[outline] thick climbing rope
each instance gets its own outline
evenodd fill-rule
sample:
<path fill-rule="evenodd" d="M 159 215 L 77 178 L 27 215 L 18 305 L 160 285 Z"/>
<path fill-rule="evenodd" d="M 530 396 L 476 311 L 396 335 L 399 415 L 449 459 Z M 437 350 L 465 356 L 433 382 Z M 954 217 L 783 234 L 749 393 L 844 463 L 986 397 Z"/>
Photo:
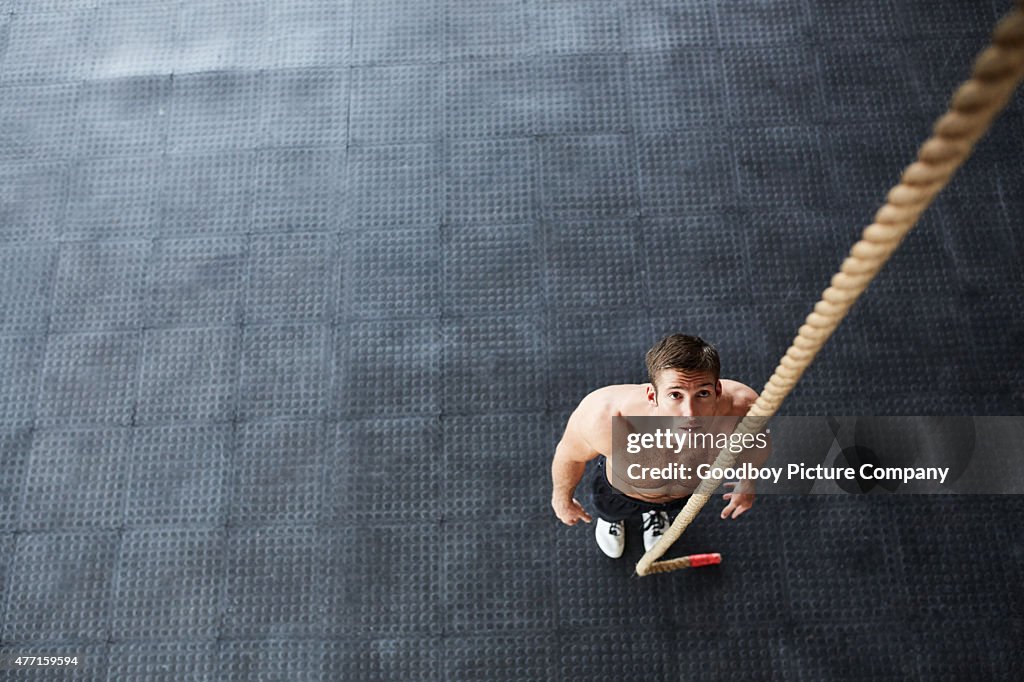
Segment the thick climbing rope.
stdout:
<path fill-rule="evenodd" d="M 970 154 L 975 144 L 988 130 L 994 119 L 1003 109 L 1024 76 L 1024 0 L 1017 0 L 1016 7 L 996 25 L 990 45 L 975 59 L 971 78 L 960 86 L 953 96 L 949 109 L 935 124 L 932 135 L 919 149 L 917 161 L 905 169 L 898 184 L 888 193 L 887 200 L 851 250 L 785 353 L 757 400 L 737 427 L 739 433 L 757 433 L 776 412 L 849 310 L 917 222 L 920 216 Z M 657 561 L 679 537 L 709 500 L 721 480 L 709 477 L 701 482 L 673 523 L 656 544 L 637 564 L 636 573 L 641 576 L 689 567 L 686 558 Z M 736 456 L 725 448 L 719 454 L 711 468 L 725 469 L 733 465 Z"/>

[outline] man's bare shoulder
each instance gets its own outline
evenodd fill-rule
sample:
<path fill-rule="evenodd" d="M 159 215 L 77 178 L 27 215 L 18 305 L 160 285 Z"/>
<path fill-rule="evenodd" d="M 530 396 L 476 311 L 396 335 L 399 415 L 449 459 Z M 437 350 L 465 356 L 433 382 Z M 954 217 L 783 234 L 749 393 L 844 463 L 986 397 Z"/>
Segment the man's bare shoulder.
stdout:
<path fill-rule="evenodd" d="M 631 409 L 637 401 L 637 394 L 643 395 L 643 386 L 638 384 L 618 384 L 613 386 L 605 386 L 592 391 L 585 396 L 580 402 L 580 406 L 574 411 L 569 419 L 569 426 L 579 430 L 583 433 L 602 433 L 610 428 L 611 418 L 629 415 Z"/>
<path fill-rule="evenodd" d="M 583 398 L 569 420 L 566 432 L 572 432 L 593 445 L 594 449 L 606 454 L 611 441 L 611 417 L 634 414 L 639 404 L 638 396 L 644 396 L 643 386 L 635 384 L 605 386 L 593 391 Z"/>
<path fill-rule="evenodd" d="M 578 411 L 587 415 L 591 415 L 599 419 L 607 419 L 614 416 L 628 415 L 645 401 L 644 385 L 639 384 L 623 384 L 606 386 L 595 390 L 584 397 L 579 406 Z"/>
<path fill-rule="evenodd" d="M 721 379 L 723 404 L 729 415 L 742 416 L 746 414 L 750 407 L 758 399 L 758 393 L 748 386 L 738 381 L 726 379 Z"/>

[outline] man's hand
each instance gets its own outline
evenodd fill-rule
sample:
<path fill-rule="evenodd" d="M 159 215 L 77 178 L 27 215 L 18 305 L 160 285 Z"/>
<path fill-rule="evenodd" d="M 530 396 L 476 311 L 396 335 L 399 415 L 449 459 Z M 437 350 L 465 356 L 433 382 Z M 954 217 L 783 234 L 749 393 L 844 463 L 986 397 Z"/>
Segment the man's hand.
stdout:
<path fill-rule="evenodd" d="M 587 523 L 591 522 L 591 517 L 583 508 L 575 498 L 552 498 L 552 506 L 557 516 L 564 524 L 572 526 L 576 524 L 581 519 Z"/>
<path fill-rule="evenodd" d="M 721 519 L 729 518 L 736 519 L 752 506 L 756 498 L 755 486 L 753 482 L 749 481 L 741 481 L 738 483 L 724 483 L 725 487 L 732 489 L 723 495 L 723 499 L 728 503 L 721 513 Z"/>

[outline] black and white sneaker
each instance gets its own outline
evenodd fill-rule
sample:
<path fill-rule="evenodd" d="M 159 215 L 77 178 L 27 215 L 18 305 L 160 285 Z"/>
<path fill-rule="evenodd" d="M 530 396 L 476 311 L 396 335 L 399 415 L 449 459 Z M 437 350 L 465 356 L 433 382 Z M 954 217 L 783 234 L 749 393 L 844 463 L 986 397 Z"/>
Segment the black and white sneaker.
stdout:
<path fill-rule="evenodd" d="M 616 522 L 608 522 L 598 517 L 595 527 L 595 532 L 597 543 L 604 554 L 611 558 L 620 558 L 623 553 L 625 545 L 624 529 L 625 530 L 624 522 L 620 521 Z"/>
<path fill-rule="evenodd" d="M 642 518 L 643 535 L 645 550 L 650 551 L 669 527 L 668 516 L 665 512 L 652 511 L 643 513 Z"/>

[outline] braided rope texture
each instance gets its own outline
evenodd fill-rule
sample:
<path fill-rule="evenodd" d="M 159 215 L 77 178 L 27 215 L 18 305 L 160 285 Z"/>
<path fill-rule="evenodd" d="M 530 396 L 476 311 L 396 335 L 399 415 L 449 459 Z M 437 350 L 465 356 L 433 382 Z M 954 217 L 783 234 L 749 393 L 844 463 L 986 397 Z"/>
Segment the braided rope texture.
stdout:
<path fill-rule="evenodd" d="M 975 60 L 970 79 L 962 84 L 953 95 L 949 109 L 935 124 L 932 135 L 919 149 L 917 161 L 905 169 L 898 184 L 888 193 L 886 202 L 851 250 L 785 353 L 758 398 L 736 430 L 750 432 L 756 428 L 747 418 L 773 416 L 853 305 L 898 247 L 936 196 L 970 155 L 977 141 L 987 132 L 995 118 L 1004 108 L 1024 76 L 1024 0 L 1017 0 L 1017 7 L 1005 16 L 994 29 L 991 43 Z M 639 576 L 685 568 L 690 564 L 677 559 L 657 561 L 679 537 L 711 497 L 720 481 L 708 479 L 701 483 L 658 543 L 640 559 L 636 567 Z M 733 464 L 736 456 L 723 449 L 715 460 L 714 467 L 727 468 Z M 764 420 L 751 420 L 760 425 Z"/>

